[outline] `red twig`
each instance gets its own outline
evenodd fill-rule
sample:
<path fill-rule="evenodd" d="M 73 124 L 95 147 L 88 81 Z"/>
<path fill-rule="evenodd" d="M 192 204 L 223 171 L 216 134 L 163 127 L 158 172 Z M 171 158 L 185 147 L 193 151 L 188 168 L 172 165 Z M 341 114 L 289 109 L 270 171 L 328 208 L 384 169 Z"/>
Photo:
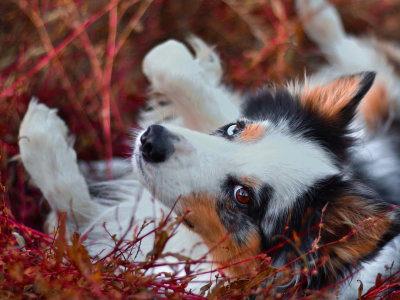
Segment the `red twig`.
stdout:
<path fill-rule="evenodd" d="M 14 93 L 15 89 L 19 87 L 22 83 L 44 67 L 48 64 L 50 60 L 54 57 L 72 41 L 83 31 L 102 16 L 112 9 L 112 8 L 116 6 L 120 0 L 111 0 L 109 4 L 97 13 L 84 22 L 80 27 L 76 29 L 65 39 L 47 55 L 40 60 L 37 64 L 26 73 L 13 83 L 11 87 L 5 90 L 0 93 L 0 100 L 10 96 Z"/>

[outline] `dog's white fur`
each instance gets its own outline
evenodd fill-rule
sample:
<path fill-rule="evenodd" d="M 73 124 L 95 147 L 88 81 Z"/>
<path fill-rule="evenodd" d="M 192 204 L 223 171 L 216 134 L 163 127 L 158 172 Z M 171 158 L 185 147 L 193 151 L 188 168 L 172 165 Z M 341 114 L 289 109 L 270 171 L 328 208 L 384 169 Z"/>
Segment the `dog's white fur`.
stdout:
<path fill-rule="evenodd" d="M 201 40 L 192 36 L 188 41 L 196 51 L 196 57 L 192 55 L 184 45 L 174 40 L 170 40 L 152 49 L 146 56 L 143 63 L 143 71 L 151 83 L 151 97 L 149 103 L 154 109 L 151 113 L 143 113 L 141 126 L 145 128 L 149 125 L 171 118 L 168 122 L 201 132 L 210 132 L 230 122 L 239 116 L 238 104 L 240 103 L 240 95 L 221 85 L 222 68 L 218 55 Z M 170 105 L 159 106 L 160 101 L 169 101 Z"/>
<path fill-rule="evenodd" d="M 154 184 L 147 180 L 146 190 L 128 166 L 125 175 L 111 183 L 102 184 L 104 196 L 92 199 L 87 182 L 79 169 L 75 152 L 68 141 L 68 130 L 64 122 L 57 116 L 56 111 L 32 99 L 20 129 L 20 152 L 24 165 L 54 210 L 48 220 L 49 228 L 57 227 L 56 211 L 67 211 L 67 225 L 69 235 L 77 230 L 83 234 L 89 232 L 86 243 L 90 254 L 104 256 L 113 250 L 115 243 L 101 225 L 105 222 L 107 230 L 121 239 L 133 220 L 134 226 L 150 219 L 160 220 L 163 214 L 168 214 L 170 210 L 158 201 L 152 201 L 152 193 L 170 207 L 181 194 L 174 191 L 174 184 L 184 185 L 188 193 L 193 191 L 191 181 L 196 181 L 196 187 L 212 187 L 211 181 L 227 173 L 223 166 L 228 164 L 230 171 L 235 163 L 245 165 L 249 176 L 257 172 L 257 163 L 251 155 L 245 153 L 234 161 L 224 162 L 224 152 L 231 151 L 232 143 L 227 147 L 221 139 L 194 133 L 177 125 L 201 132 L 209 132 L 236 119 L 239 115 L 240 95 L 221 85 L 222 68 L 218 55 L 200 39 L 192 38 L 189 42 L 196 51 L 195 58 L 182 43 L 170 40 L 154 48 L 144 59 L 143 70 L 152 85 L 149 103 L 153 110 L 142 113 L 141 124 L 144 128 L 153 123 L 165 122 L 167 128 L 183 138 L 179 150 L 184 154 L 182 161 L 170 162 L 170 168 L 156 169 L 145 169 Z M 304 23 L 307 34 L 326 55 L 330 63 L 311 78 L 310 84 L 315 85 L 328 82 L 339 76 L 367 70 L 379 72 L 376 80 L 385 84 L 392 100 L 395 118 L 400 117 L 400 84 L 392 69 L 368 43 L 347 35 L 344 31 L 339 17 L 334 7 L 322 0 L 296 0 L 297 10 Z M 287 138 L 273 142 L 282 145 L 269 167 L 273 172 L 257 175 L 279 182 L 279 171 L 289 160 L 294 164 L 307 160 L 321 159 L 325 154 L 302 140 L 287 134 Z M 392 257 L 396 262 L 395 269 L 399 267 L 400 240 L 397 238 L 385 246 L 384 253 L 373 262 L 364 265 L 364 269 L 348 284 L 341 287 L 341 300 L 356 295 L 359 284 L 356 279 L 362 280 L 365 291 L 374 285 L 376 273 L 388 274 L 383 266 L 392 264 L 382 258 Z M 197 235 L 180 225 L 175 234 L 167 244 L 165 252 L 177 252 L 197 258 L 207 255 L 208 249 Z M 336 169 L 327 157 L 324 164 L 314 164 L 315 168 L 301 174 L 293 172 L 292 191 L 284 189 L 277 194 L 284 199 L 286 194 L 299 193 L 297 181 L 312 183 L 314 174 L 316 179 L 322 174 L 335 174 Z M 150 235 L 143 240 L 137 260 L 143 262 L 147 253 L 153 249 L 154 235 Z M 213 277 L 207 274 L 196 279 L 190 287 L 196 290 Z M 188 170 L 185 174 L 175 173 L 174 164 L 184 164 Z M 219 153 L 209 153 L 208 142 L 219 143 Z M 362 134 L 368 148 L 368 132 L 361 130 L 358 134 Z M 218 169 L 207 169 L 202 166 L 212 166 L 214 162 L 222 167 Z M 170 267 L 159 267 L 153 272 L 171 271 Z M 108 194 L 119 199 L 118 203 L 107 200 Z M 141 235 L 148 233 L 154 226 L 150 223 Z M 208 271 L 213 267 L 204 263 L 201 268 Z M 279 211 L 278 207 L 271 211 L 270 219 Z M 366 148 L 362 155 L 375 155 Z M 284 122 L 278 130 L 282 133 L 286 131 Z M 132 229 L 125 235 L 126 239 L 132 238 Z M 355 125 L 364 124 L 361 115 Z M 165 258 L 167 262 L 176 262 L 174 258 Z M 200 159 L 193 160 L 193 153 Z M 140 147 L 138 141 L 133 148 Z M 283 201 L 281 205 L 292 205 Z M 264 147 L 263 143 L 254 147 Z"/>
<path fill-rule="evenodd" d="M 153 192 L 156 198 L 161 200 L 166 206 L 171 207 L 179 196 L 204 191 L 217 194 L 220 187 L 214 183 L 222 181 L 227 174 L 235 175 L 235 170 L 240 170 L 237 177 L 244 176 L 262 178 L 277 190 L 274 196 L 277 207 L 272 207 L 266 219 L 275 218 L 281 213 L 282 209 L 291 207 L 293 205 L 290 201 L 303 192 L 317 180 L 322 177 L 339 173 L 337 169 L 326 154 L 312 144 L 291 133 L 284 121 L 277 128 L 265 120 L 261 125 L 268 129 L 268 136 L 249 147 L 244 143 L 233 143 L 219 137 L 192 131 L 184 128 L 171 125 L 163 125 L 181 140 L 173 145 L 179 155 L 174 156 L 163 164 L 162 169 L 157 165 L 146 164 L 141 173 L 138 167 L 140 158 L 137 154 L 141 145 L 140 140 L 136 140 L 133 159 L 134 170 L 141 182 L 145 182 L 147 189 Z M 258 153 L 263 153 L 264 160 Z M 185 168 L 184 174 L 180 171 Z M 233 152 L 233 156 L 228 154 Z M 179 190 L 175 187 L 179 185 Z"/>

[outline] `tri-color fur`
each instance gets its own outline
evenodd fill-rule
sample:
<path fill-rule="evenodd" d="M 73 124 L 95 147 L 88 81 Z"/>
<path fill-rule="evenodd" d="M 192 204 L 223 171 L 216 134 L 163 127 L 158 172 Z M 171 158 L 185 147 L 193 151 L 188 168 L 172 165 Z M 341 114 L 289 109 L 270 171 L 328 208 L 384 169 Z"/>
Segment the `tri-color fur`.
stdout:
<path fill-rule="evenodd" d="M 78 230 L 87 234 L 87 246 L 91 255 L 106 255 L 113 248 L 114 242 L 101 225 L 106 222 L 107 230 L 122 238 L 132 221 L 140 222 L 145 218 L 160 218 L 174 206 L 174 214 L 185 216 L 183 223 L 186 228 L 179 227 L 174 237 L 166 244 L 166 251 L 181 252 L 196 258 L 209 254 L 216 266 L 227 266 L 265 252 L 272 254 L 272 265 L 279 267 L 289 263 L 294 254 L 308 253 L 306 261 L 309 272 L 304 287 L 317 289 L 333 285 L 354 273 L 358 273 L 340 285 L 341 300 L 356 297 L 360 278 L 366 290 L 373 286 L 377 273 L 387 274 L 400 270 L 400 209 L 391 205 L 400 203 L 400 80 L 396 71 L 400 63 L 400 50 L 392 44 L 371 39 L 358 39 L 346 35 L 334 7 L 322 0 L 296 0 L 297 10 L 308 35 L 327 56 L 329 64 L 301 83 L 291 83 L 281 88 L 262 87 L 257 93 L 244 97 L 220 85 L 221 65 L 217 54 L 196 37 L 189 40 L 197 54 L 194 58 L 184 45 L 175 41 L 168 41 L 151 50 L 144 60 L 143 69 L 151 84 L 150 104 L 157 109 L 142 113 L 142 123 L 146 129 L 139 134 L 134 145 L 132 158 L 133 172 L 118 180 L 103 184 L 103 197 L 94 196 L 78 168 L 75 153 L 67 141 L 67 128 L 51 109 L 32 101 L 20 129 L 20 146 L 23 163 L 55 210 L 67 211 L 68 233 Z M 225 273 L 232 277 L 246 277 L 258 267 L 260 262 L 256 259 L 226 268 Z M 149 236 L 142 244 L 138 259 L 143 259 L 152 248 L 155 237 Z M 274 249 L 280 242 L 300 235 L 295 248 L 290 244 Z M 57 218 L 54 212 L 49 218 L 49 228 L 56 226 Z M 209 273 L 198 280 L 211 280 Z M 292 267 L 301 269 L 302 260 Z M 171 271 L 160 267 L 154 272 Z M 159 200 L 153 208 L 153 196 Z M 106 199 L 119 199 L 118 204 Z M 319 272 L 310 272 L 318 266 Z M 393 268 L 387 272 L 385 265 Z M 197 288 L 192 280 L 191 288 Z"/>
<path fill-rule="evenodd" d="M 174 151 L 165 159 L 154 161 L 143 154 L 151 141 L 137 140 L 133 163 L 142 166 L 137 171 L 149 189 L 154 191 L 155 196 L 169 206 L 180 196 L 176 211 L 179 216 L 190 210 L 185 222 L 190 229 L 201 236 L 216 261 L 223 265 L 240 261 L 267 251 L 283 240 L 279 238 L 285 231 L 287 238 L 291 238 L 293 230 L 309 232 L 301 238 L 300 253 L 311 252 L 315 239 L 320 250 L 313 252 L 308 258 L 310 270 L 322 264 L 322 271 L 310 280 L 308 286 L 314 288 L 330 285 L 357 269 L 364 262 L 372 260 L 387 243 L 400 233 L 400 210 L 381 200 L 379 195 L 362 182 L 362 177 L 354 174 L 352 163 L 355 152 L 349 151 L 354 145 L 355 139 L 350 128 L 360 102 L 372 86 L 375 76 L 372 72 L 339 78 L 329 84 L 313 88 L 303 87 L 302 92 L 292 94 L 286 89 L 269 90 L 264 88 L 244 101 L 242 118 L 219 129 L 210 135 L 203 134 L 172 126 L 163 126 L 163 133 L 153 137 L 159 143 L 170 144 Z M 251 201 L 244 206 L 235 199 L 234 187 L 239 185 L 245 187 L 250 195 Z M 285 265 L 288 252 L 293 251 L 289 245 L 280 249 L 273 255 L 273 266 Z M 230 269 L 230 276 L 245 276 L 249 269 L 239 265 Z M 147 138 L 161 126 L 153 124 L 145 133 Z M 227 129 L 237 124 L 237 132 L 229 136 Z M 153 143 L 151 151 L 156 152 L 158 147 Z M 317 225 L 322 221 L 323 226 L 320 232 Z M 337 243 L 333 243 L 350 234 L 350 236 Z M 257 267 L 257 259 L 251 264 Z M 145 179 L 151 176 L 152 183 Z"/>

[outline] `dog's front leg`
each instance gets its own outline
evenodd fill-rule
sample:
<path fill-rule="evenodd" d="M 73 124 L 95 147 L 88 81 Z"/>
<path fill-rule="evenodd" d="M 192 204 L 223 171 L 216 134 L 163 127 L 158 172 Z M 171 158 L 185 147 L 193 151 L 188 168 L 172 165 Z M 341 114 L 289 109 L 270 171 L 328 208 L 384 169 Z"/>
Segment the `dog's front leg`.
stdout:
<path fill-rule="evenodd" d="M 189 41 L 196 53 L 194 58 L 185 45 L 174 40 L 169 40 L 151 50 L 146 56 L 143 63 L 143 71 L 151 83 L 150 104 L 154 110 L 142 115 L 142 126 L 146 127 L 151 124 L 165 121 L 203 132 L 210 132 L 236 119 L 239 114 L 238 105 L 240 97 L 238 93 L 232 92 L 221 84 L 222 69 L 218 55 L 200 39 L 192 37 Z"/>
<path fill-rule="evenodd" d="M 81 224 L 86 222 L 87 217 L 94 213 L 92 207 L 88 187 L 84 178 L 80 172 L 78 166 L 76 153 L 72 147 L 68 142 L 68 129 L 64 122 L 58 117 L 56 109 L 50 109 L 43 104 L 39 104 L 35 98 L 30 103 L 21 125 L 19 135 L 19 144 L 22 161 L 25 167 L 50 204 L 54 212 L 59 211 L 63 211 L 67 213 L 67 225 L 75 223 Z M 48 219 L 53 226 L 57 226 L 57 219 L 54 214 Z"/>

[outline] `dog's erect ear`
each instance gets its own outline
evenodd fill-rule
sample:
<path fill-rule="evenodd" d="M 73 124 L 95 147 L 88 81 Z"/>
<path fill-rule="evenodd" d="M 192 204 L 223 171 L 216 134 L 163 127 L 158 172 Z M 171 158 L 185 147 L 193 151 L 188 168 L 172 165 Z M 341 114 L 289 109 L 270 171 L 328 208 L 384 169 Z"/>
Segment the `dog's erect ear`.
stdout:
<path fill-rule="evenodd" d="M 317 114 L 327 119 L 338 127 L 344 127 L 348 125 L 354 117 L 359 104 L 371 87 L 374 81 L 376 73 L 374 72 L 365 72 L 350 76 L 341 77 L 323 86 L 319 86 L 312 88 L 310 88 L 306 85 L 301 95 L 301 103 L 304 108 Z"/>

